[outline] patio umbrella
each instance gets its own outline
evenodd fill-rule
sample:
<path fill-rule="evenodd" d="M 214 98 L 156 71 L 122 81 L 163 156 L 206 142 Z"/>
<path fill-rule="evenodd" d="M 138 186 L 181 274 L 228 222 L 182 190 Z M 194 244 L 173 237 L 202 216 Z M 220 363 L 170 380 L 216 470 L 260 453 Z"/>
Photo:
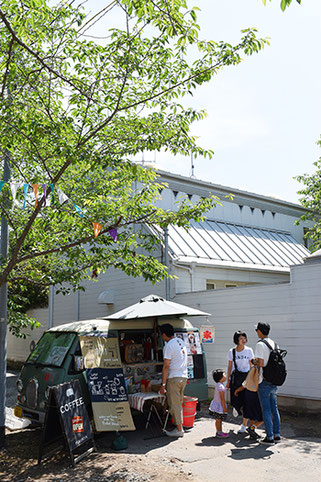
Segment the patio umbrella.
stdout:
<path fill-rule="evenodd" d="M 114 320 L 127 320 L 145 318 L 167 316 L 207 316 L 210 314 L 205 312 L 192 308 L 173 302 L 167 300 L 159 296 L 152 294 L 143 298 L 137 303 L 126 308 L 107 317 L 105 319 Z"/>

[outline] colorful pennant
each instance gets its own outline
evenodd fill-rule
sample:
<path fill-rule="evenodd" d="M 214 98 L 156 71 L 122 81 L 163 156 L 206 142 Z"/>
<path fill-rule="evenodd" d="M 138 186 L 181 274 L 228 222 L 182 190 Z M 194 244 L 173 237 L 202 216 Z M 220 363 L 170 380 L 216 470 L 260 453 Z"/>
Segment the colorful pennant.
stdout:
<path fill-rule="evenodd" d="M 78 215 L 79 215 L 82 219 L 85 215 L 83 211 L 80 207 L 75 204 L 74 205 L 74 206 L 76 210 Z"/>
<path fill-rule="evenodd" d="M 21 183 L 12 181 L 8 183 L 10 187 L 12 195 L 13 201 L 12 210 L 16 203 L 17 192 L 19 187 L 23 186 L 24 195 L 24 199 L 22 209 L 25 209 L 29 190 L 30 184 L 26 183 Z M 60 188 L 56 187 L 56 190 L 58 197 L 59 202 L 62 204 L 70 200 L 69 198 Z M 35 209 L 36 209 L 38 200 L 39 184 L 31 184 L 35 198 Z M 99 223 L 93 222 L 94 234 L 95 240 L 101 231 L 103 226 Z M 80 207 L 74 203 L 73 204 L 75 209 L 77 213 L 81 218 L 85 218 L 85 211 Z M 48 192 L 47 189 L 47 184 L 41 184 L 43 190 L 44 204 L 44 208 L 46 205 Z M 51 204 L 55 203 L 55 187 L 54 183 L 50 183 L 49 186 L 51 190 L 52 199 Z M 114 242 L 118 241 L 117 240 L 117 229 L 115 228 L 108 231 Z M 0 181 L 0 193 L 3 188 L 7 181 Z"/>
<path fill-rule="evenodd" d="M 100 232 L 102 228 L 102 225 L 98 223 L 94 222 L 91 224 L 93 224 L 95 239 L 96 239 Z"/>
<path fill-rule="evenodd" d="M 27 197 L 29 186 L 28 182 L 27 184 L 26 182 L 23 187 L 24 193 L 24 201 L 22 209 L 25 209 Z"/>
<path fill-rule="evenodd" d="M 111 229 L 110 228 L 109 233 L 111 236 L 114 242 L 118 241 L 117 240 L 117 229 Z"/>
<path fill-rule="evenodd" d="M 32 186 L 35 196 L 35 210 L 37 206 L 37 198 L 39 185 L 37 184 L 32 184 Z"/>

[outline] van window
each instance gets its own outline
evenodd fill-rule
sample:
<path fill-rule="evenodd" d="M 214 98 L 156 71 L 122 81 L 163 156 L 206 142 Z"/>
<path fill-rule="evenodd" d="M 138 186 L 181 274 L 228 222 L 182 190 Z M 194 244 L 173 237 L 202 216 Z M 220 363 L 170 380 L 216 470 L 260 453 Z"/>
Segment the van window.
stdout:
<path fill-rule="evenodd" d="M 61 366 L 75 338 L 75 333 L 55 332 L 46 332 L 43 336 L 39 341 L 34 350 L 30 355 L 26 363 L 34 363 L 42 365 Z"/>

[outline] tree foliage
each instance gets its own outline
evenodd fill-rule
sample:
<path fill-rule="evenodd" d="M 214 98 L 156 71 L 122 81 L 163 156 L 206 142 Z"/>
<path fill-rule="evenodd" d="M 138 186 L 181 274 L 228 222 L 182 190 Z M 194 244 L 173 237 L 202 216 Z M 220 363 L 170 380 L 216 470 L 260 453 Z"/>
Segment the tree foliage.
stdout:
<path fill-rule="evenodd" d="M 306 210 L 306 212 L 300 219 L 301 221 L 312 220 L 314 224 L 313 228 L 309 229 L 306 234 L 305 237 L 312 240 L 311 252 L 313 252 L 321 248 L 321 158 L 313 164 L 316 168 L 315 172 L 312 174 L 307 173 L 295 178 L 306 187 L 297 192 L 301 196 L 299 200 L 302 205 Z M 321 139 L 317 142 L 321 147 Z"/>
<path fill-rule="evenodd" d="M 242 54 L 250 55 L 260 50 L 267 41 L 257 38 L 255 29 L 243 30 L 238 45 L 200 39 L 196 8 L 190 8 L 185 0 L 113 0 L 92 18 L 85 14 L 83 8 L 73 2 L 50 3 L 45 0 L 2 0 L 0 11 L 0 148 L 3 155 L 9 157 L 13 181 L 39 185 L 38 205 L 30 195 L 23 210 L 23 190 L 19 190 L 15 206 L 12 202 L 9 186 L 5 185 L 0 194 L 0 213 L 7 218 L 10 229 L 10 256 L 3 264 L 0 285 L 6 282 L 15 287 L 12 307 L 22 307 L 28 284 L 44 288 L 50 284 L 58 286 L 64 291 L 79 289 L 83 280 L 112 267 L 121 269 L 128 274 L 156 282 L 168 275 L 166 268 L 151 256 L 142 254 L 152 250 L 158 239 L 139 228 L 142 224 L 166 227 L 170 222 L 187 228 L 191 219 L 198 219 L 218 201 L 214 198 L 204 199 L 194 206 L 185 200 L 173 213 L 155 207 L 155 202 L 164 186 L 158 183 L 156 173 L 130 161 L 142 151 L 167 151 L 169 155 L 194 153 L 194 156 L 212 156 L 212 152 L 203 150 L 189 133 L 191 123 L 203 118 L 207 113 L 182 106 L 179 102 L 184 96 L 191 95 L 196 87 L 208 81 L 224 67 L 239 64 Z M 88 35 L 97 18 L 106 21 L 106 39 L 95 41 Z M 45 206 L 42 184 L 55 184 L 55 197 Z M 58 186 L 69 198 L 62 204 L 58 202 L 57 191 Z M 101 224 L 102 229 L 98 238 L 94 237 L 92 222 Z M 117 243 L 108 234 L 110 229 L 118 229 Z"/>
<path fill-rule="evenodd" d="M 280 5 L 280 6 L 283 12 L 292 2 L 292 0 L 281 0 Z M 295 1 L 299 4 L 301 4 L 301 0 L 297 0 Z M 265 6 L 266 3 L 266 0 L 262 0 Z M 273 0 L 269 0 L 271 1 Z"/>

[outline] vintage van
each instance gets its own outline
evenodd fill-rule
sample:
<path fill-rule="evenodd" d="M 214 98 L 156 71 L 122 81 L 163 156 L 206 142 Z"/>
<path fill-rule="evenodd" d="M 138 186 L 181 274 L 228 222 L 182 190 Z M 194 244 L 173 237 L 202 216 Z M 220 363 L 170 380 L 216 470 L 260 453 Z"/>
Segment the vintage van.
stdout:
<path fill-rule="evenodd" d="M 196 397 L 201 401 L 208 400 L 207 374 L 205 357 L 202 346 L 199 342 L 199 331 L 188 320 L 180 318 L 163 317 L 158 320 L 156 328 L 154 319 L 124 320 L 115 320 L 97 319 L 72 322 L 52 328 L 45 332 L 24 364 L 17 382 L 18 395 L 14 412 L 16 416 L 29 419 L 35 423 L 43 424 L 49 392 L 49 387 L 78 378 L 87 405 L 90 411 L 90 402 L 85 369 L 79 341 L 79 335 L 90 335 L 114 337 L 118 338 L 123 366 L 124 374 L 136 384 L 133 388 L 139 390 L 140 380 L 149 377 L 154 379 L 161 378 L 162 366 L 162 342 L 159 330 L 159 326 L 165 323 L 171 323 L 174 328 L 176 335 L 194 343 L 194 351 L 190 352 L 189 380 L 185 390 L 186 395 Z M 156 335 L 157 345 L 154 344 Z"/>

